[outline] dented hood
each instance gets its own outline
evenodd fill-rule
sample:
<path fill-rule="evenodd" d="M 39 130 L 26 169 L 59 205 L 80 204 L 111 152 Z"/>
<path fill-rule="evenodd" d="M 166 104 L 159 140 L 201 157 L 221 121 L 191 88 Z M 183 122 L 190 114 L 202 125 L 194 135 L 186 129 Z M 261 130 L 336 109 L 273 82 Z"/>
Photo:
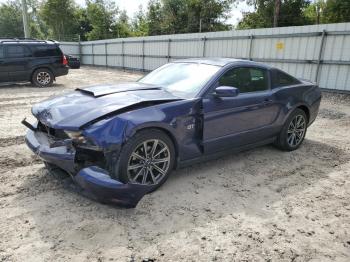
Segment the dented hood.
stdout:
<path fill-rule="evenodd" d="M 181 99 L 165 91 L 159 87 L 152 85 L 135 82 L 131 83 L 125 83 L 113 85 L 104 85 L 88 87 L 83 89 L 77 89 L 73 92 L 51 98 L 33 106 L 32 111 L 33 115 L 44 124 L 53 128 L 59 129 L 76 130 L 92 121 L 112 113 L 125 112 L 129 107 L 131 111 L 134 105 L 147 105 L 147 102 L 163 102 L 179 100 Z"/>

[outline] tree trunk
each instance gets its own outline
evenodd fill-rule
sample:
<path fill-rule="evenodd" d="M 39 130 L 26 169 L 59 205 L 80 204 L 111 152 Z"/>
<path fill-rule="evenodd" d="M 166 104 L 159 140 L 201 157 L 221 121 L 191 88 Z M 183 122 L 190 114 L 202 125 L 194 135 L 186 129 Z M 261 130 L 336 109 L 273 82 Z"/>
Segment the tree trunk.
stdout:
<path fill-rule="evenodd" d="M 278 27 L 278 23 L 280 12 L 281 0 L 275 0 L 275 5 L 274 16 L 273 27 Z"/>

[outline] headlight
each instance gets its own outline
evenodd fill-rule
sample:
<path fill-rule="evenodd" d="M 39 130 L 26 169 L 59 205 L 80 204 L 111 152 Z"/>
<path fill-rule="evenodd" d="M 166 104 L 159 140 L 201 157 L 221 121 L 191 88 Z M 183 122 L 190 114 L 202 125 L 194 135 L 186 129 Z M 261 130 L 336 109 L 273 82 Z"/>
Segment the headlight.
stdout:
<path fill-rule="evenodd" d="M 64 131 L 67 135 L 67 136 L 75 141 L 82 143 L 86 142 L 86 140 L 84 136 L 83 136 L 81 131 Z"/>
<path fill-rule="evenodd" d="M 65 135 L 66 133 L 68 137 L 72 139 L 75 144 L 80 148 L 83 148 L 96 151 L 101 151 L 102 149 L 96 145 L 90 140 L 86 138 L 82 135 L 82 131 L 66 131 L 65 129 Z"/>

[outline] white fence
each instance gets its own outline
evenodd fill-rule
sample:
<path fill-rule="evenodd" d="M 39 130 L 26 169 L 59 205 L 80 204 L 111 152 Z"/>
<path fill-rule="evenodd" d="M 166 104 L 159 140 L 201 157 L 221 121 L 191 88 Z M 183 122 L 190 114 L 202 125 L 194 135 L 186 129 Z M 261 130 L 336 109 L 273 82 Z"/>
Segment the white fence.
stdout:
<path fill-rule="evenodd" d="M 80 56 L 82 64 L 88 65 L 117 67 L 127 69 L 146 70 L 152 70 L 172 60 L 194 57 L 230 57 L 247 59 L 263 62 L 279 68 L 297 77 L 317 82 L 323 88 L 341 91 L 350 91 L 350 23 L 341 23 L 337 24 L 329 24 L 308 26 L 273 28 L 204 33 L 169 35 L 127 38 L 81 42 L 80 43 L 68 42 L 61 43 L 61 47 L 65 53 Z"/>

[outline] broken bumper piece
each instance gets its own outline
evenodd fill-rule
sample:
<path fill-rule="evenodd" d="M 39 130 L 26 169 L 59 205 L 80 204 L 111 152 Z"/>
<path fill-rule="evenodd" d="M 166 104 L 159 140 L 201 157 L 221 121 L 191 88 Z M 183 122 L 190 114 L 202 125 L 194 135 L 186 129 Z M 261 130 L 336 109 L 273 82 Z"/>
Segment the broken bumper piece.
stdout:
<path fill-rule="evenodd" d="M 53 164 L 71 174 L 75 173 L 75 166 L 74 162 L 75 156 L 75 150 L 66 146 L 52 147 L 52 143 L 49 140 L 47 134 L 29 129 L 27 132 L 25 139 L 27 146 L 37 155 L 42 159 L 47 162 Z"/>
<path fill-rule="evenodd" d="M 72 177 L 78 185 L 83 189 L 86 196 L 94 199 L 100 202 L 108 204 L 114 204 L 119 206 L 130 207 L 132 208 L 136 206 L 143 196 L 152 190 L 152 186 L 143 185 L 135 184 L 125 184 L 110 177 L 108 171 L 98 167 L 93 166 L 82 169 L 76 176 Z"/>

